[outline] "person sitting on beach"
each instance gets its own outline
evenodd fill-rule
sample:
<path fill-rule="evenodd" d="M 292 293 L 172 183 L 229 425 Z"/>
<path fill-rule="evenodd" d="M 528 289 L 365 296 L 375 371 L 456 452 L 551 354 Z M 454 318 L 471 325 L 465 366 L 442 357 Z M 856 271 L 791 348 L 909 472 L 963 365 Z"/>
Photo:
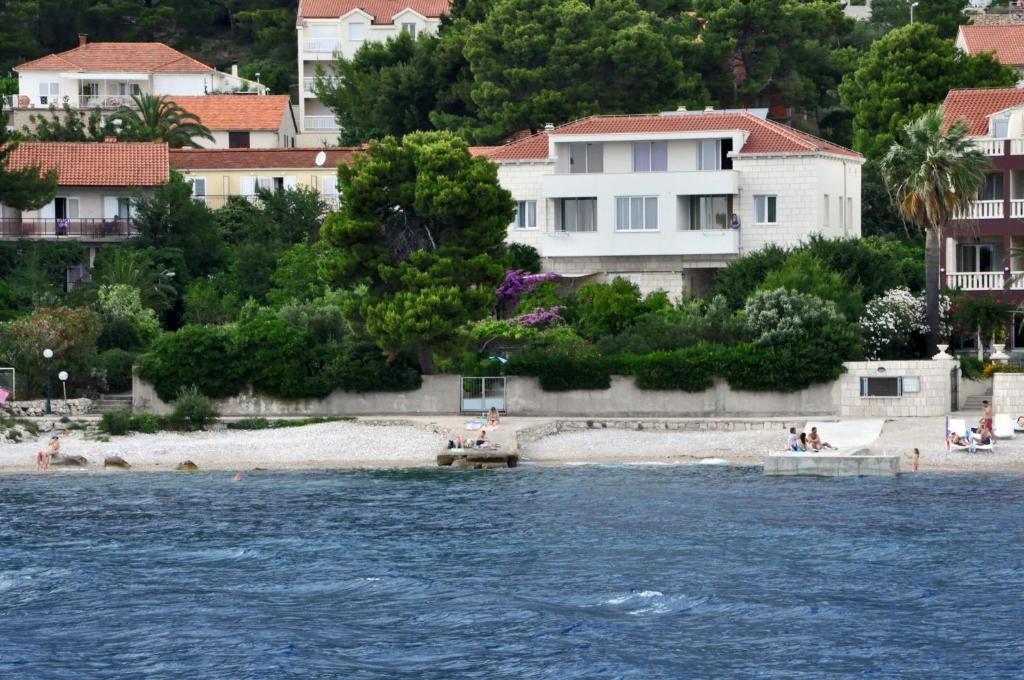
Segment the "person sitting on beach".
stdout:
<path fill-rule="evenodd" d="M 970 440 L 967 438 L 962 436 L 957 433 L 952 433 L 950 438 L 950 442 L 954 445 L 959 446 L 963 446 L 965 447 L 970 445 Z"/>
<path fill-rule="evenodd" d="M 795 452 L 799 452 L 798 443 L 798 436 L 794 427 L 789 428 L 789 434 L 787 438 L 787 446 L 790 451 Z"/>
<path fill-rule="evenodd" d="M 54 455 L 59 455 L 60 451 L 60 444 L 59 435 L 53 434 L 50 438 L 47 449 L 37 452 L 37 469 L 42 470 L 47 470 Z"/>
<path fill-rule="evenodd" d="M 798 447 L 801 452 L 806 452 L 811 449 L 805 432 L 801 432 L 799 436 L 799 440 Z"/>
<path fill-rule="evenodd" d="M 464 441 L 462 435 L 456 435 L 454 439 L 450 439 L 448 443 L 448 449 L 464 449 Z"/>
<path fill-rule="evenodd" d="M 992 444 L 993 440 L 992 432 L 983 427 L 973 428 L 972 429 L 969 434 L 969 441 L 973 442 L 975 445 L 986 446 Z"/>
<path fill-rule="evenodd" d="M 482 449 L 493 449 L 497 447 L 489 441 L 486 431 L 481 430 L 480 434 L 474 443 L 475 448 Z"/>
<path fill-rule="evenodd" d="M 1022 429 L 1024 429 L 1024 415 L 1018 417 L 1017 421 L 1017 428 Z"/>
<path fill-rule="evenodd" d="M 500 415 L 496 407 L 492 406 L 488 412 L 487 421 L 487 426 L 492 427 L 499 425 L 500 421 Z"/>
<path fill-rule="evenodd" d="M 816 451 L 827 448 L 834 448 L 827 442 L 823 442 L 817 430 L 817 427 L 812 427 L 808 437 L 808 441 L 813 449 Z"/>

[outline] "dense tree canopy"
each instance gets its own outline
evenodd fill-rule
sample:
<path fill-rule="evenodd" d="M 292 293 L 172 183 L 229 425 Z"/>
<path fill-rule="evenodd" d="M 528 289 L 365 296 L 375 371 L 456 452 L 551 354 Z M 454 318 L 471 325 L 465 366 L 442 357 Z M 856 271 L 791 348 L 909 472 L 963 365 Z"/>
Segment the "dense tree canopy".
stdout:
<path fill-rule="evenodd" d="M 953 38 L 957 35 L 958 26 L 966 22 L 963 10 L 968 4 L 968 0 L 928 0 L 918 3 L 914 10 L 914 22 L 932 24 L 942 38 Z M 890 29 L 901 27 L 910 23 L 910 7 L 913 0 L 874 0 L 871 4 L 871 22 Z"/>
<path fill-rule="evenodd" d="M 57 189 L 57 173 L 54 169 L 44 173 L 40 167 L 31 167 L 12 170 L 9 166 L 10 155 L 15 151 L 17 144 L 11 140 L 11 135 L 7 125 L 7 116 L 0 101 L 0 204 L 22 210 L 36 209 L 48 203 L 55 196 Z"/>

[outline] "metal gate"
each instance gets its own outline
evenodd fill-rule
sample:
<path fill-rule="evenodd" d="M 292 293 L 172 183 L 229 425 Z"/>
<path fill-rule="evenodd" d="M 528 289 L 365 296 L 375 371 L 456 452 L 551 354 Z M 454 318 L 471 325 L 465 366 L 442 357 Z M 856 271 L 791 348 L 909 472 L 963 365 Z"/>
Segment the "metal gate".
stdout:
<path fill-rule="evenodd" d="M 483 413 L 489 411 L 492 407 L 503 413 L 506 411 L 506 379 L 503 375 L 499 377 L 461 377 L 462 384 L 461 407 L 463 413 Z"/>
<path fill-rule="evenodd" d="M 959 410 L 959 384 L 960 372 L 958 367 L 952 369 L 950 373 L 951 397 L 951 404 L 950 411 L 954 412 Z"/>

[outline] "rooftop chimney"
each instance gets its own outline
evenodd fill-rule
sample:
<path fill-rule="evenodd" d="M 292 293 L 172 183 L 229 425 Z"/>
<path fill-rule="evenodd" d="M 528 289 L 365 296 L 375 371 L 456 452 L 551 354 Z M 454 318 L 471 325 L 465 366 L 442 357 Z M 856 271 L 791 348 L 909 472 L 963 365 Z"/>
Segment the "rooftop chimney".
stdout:
<path fill-rule="evenodd" d="M 87 42 L 88 35 L 84 33 L 79 33 L 78 35 L 79 43 L 79 47 L 86 46 Z"/>
<path fill-rule="evenodd" d="M 231 64 L 231 66 L 230 71 L 232 76 L 236 78 L 238 77 L 238 66 L 237 62 L 235 62 Z"/>
<path fill-rule="evenodd" d="M 544 126 L 544 131 L 548 132 L 553 131 L 555 127 L 553 123 L 545 123 Z"/>
<path fill-rule="evenodd" d="M 707 113 L 714 112 L 714 106 L 709 105 L 705 107 L 704 112 Z"/>
<path fill-rule="evenodd" d="M 687 111 L 687 107 L 685 105 L 677 107 L 676 111 L 680 113 L 688 112 Z"/>
<path fill-rule="evenodd" d="M 104 143 L 116 143 L 119 139 L 115 136 L 105 136 L 103 140 Z"/>

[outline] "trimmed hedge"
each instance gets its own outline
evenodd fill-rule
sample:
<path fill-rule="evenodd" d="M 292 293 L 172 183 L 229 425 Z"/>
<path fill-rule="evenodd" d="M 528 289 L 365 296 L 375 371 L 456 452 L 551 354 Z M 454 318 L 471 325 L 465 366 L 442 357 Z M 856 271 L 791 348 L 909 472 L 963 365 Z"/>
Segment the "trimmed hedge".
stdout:
<path fill-rule="evenodd" d="M 98 366 L 105 372 L 107 387 L 110 392 L 124 392 L 132 389 L 132 368 L 136 354 L 120 349 L 110 349 L 98 355 Z"/>
<path fill-rule="evenodd" d="M 585 355 L 569 356 L 563 353 L 534 353 L 510 358 L 506 368 L 508 374 L 534 376 L 538 378 L 541 386 L 545 391 L 597 390 L 609 389 L 611 385 L 611 374 L 618 363 L 600 355 Z"/>
<path fill-rule="evenodd" d="M 629 359 L 625 365 L 635 377 L 635 384 L 639 389 L 660 390 L 680 390 L 688 392 L 699 392 L 709 389 L 713 386 L 715 373 L 727 351 L 724 347 L 705 344 L 700 344 L 675 351 L 660 351 Z"/>

